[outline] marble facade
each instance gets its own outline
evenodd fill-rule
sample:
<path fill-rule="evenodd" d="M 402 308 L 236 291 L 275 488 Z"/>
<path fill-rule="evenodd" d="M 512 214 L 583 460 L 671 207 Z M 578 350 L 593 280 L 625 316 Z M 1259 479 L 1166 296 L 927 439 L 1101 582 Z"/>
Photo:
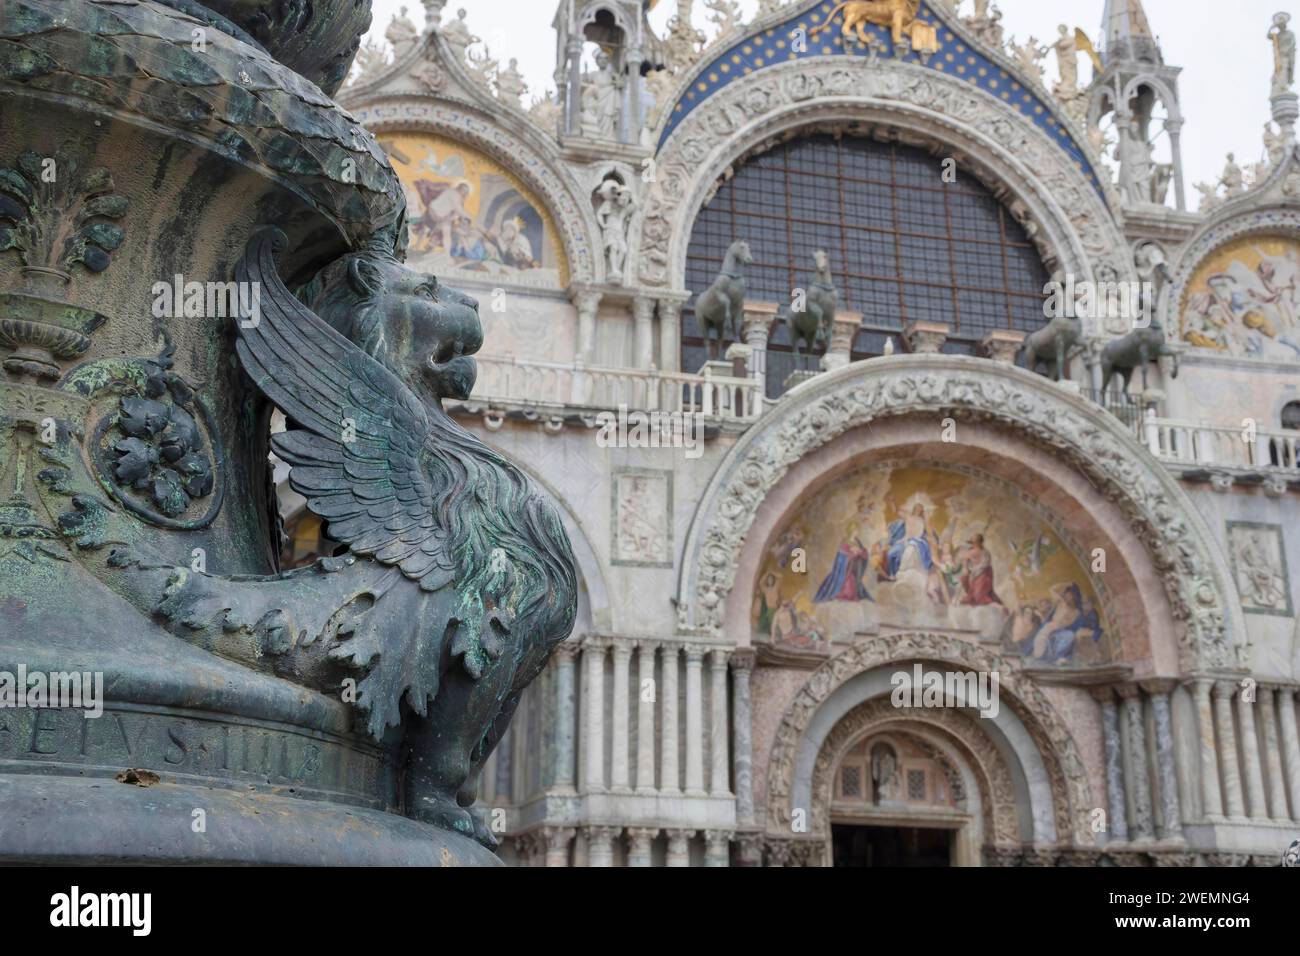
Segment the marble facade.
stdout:
<path fill-rule="evenodd" d="M 1242 298 L 1216 319 L 1218 275 L 1267 299 L 1281 282 L 1300 238 L 1300 159 L 1292 136 L 1252 187 L 1194 212 L 1184 208 L 1180 157 L 1166 205 L 1112 181 L 1091 134 L 1114 94 L 1090 87 L 1058 103 L 995 34 L 937 4 L 921 5 L 943 48 L 934 58 L 827 43 L 803 58 L 761 55 L 807 18 L 831 11 L 822 0 L 775 2 L 704 49 L 685 33 L 656 38 L 634 2 L 565 0 L 559 4 L 561 100 L 526 107 L 472 68 L 454 30 L 437 23 L 395 61 L 366 71 L 340 93 L 341 103 L 383 142 L 450 142 L 499 169 L 542 222 L 553 270 L 536 283 L 521 269 L 457 270 L 456 283 L 479 299 L 487 330 L 479 388 L 452 411 L 528 471 L 559 502 L 579 565 L 582 595 L 576 632 L 532 687 L 484 775 L 480 807 L 504 810 L 503 857 L 519 866 L 814 866 L 836 861 L 835 826 L 938 827 L 953 833 L 951 861 L 960 865 L 1274 865 L 1300 830 L 1300 660 L 1293 578 L 1300 566 L 1298 443 L 1283 426 L 1300 355 L 1286 344 L 1289 298 L 1253 310 Z M 855 314 L 833 337 L 826 362 L 775 400 L 762 394 L 760 373 L 778 309 L 750 301 L 727 355 L 700 368 L 682 368 L 684 312 L 703 289 L 686 287 L 687 256 L 697 215 L 739 167 L 767 145 L 834 128 L 847 132 L 888 126 L 898 141 L 959 159 L 1021 223 L 1049 275 L 1138 282 L 1137 247 L 1157 242 L 1163 269 L 1152 311 L 1181 367 L 1152 362 L 1145 392 L 1136 378 L 1129 419 L 1100 395 L 1100 353 L 1129 330 L 1122 315 L 1100 314 L 1060 384 L 1013 365 L 1021 331 L 994 332 L 981 356 L 947 354 L 943 322 L 899 328 L 879 355 L 852 361 Z M 793 653 L 756 633 L 752 616 L 782 534 L 840 479 L 906 465 L 963 471 L 1033 507 L 1105 622 L 1107 651 L 1065 661 L 1012 653 L 962 615 L 821 620 L 824 639 Z M 909 710 L 887 706 L 892 675 L 919 662 L 950 671 L 1000 674 L 1001 712 L 983 720 L 967 705 Z M 943 784 L 944 799 L 875 803 L 847 798 L 840 773 L 854 747 L 876 738 L 900 742 L 900 769 Z M 599 442 L 600 415 L 620 412 L 700 417 L 698 450 L 665 439 L 675 423 L 648 419 L 641 441 Z M 1124 53 L 1155 45 L 1153 36 L 1112 36 L 1103 77 L 1177 91 Z M 842 526 L 807 528 L 811 596 L 839 542 Z M 581 74 L 582 43 L 621 44 L 617 82 Z M 1007 79 L 1004 90 L 944 66 L 949 43 Z M 605 202 L 626 200 L 612 259 Z M 999 94 L 1013 87 L 1043 106 L 1039 113 Z M 1000 527 L 993 507 L 979 517 L 990 536 Z M 994 589 L 1012 587 L 1004 561 Z M 1274 91 L 1282 120 L 1291 101 Z"/>

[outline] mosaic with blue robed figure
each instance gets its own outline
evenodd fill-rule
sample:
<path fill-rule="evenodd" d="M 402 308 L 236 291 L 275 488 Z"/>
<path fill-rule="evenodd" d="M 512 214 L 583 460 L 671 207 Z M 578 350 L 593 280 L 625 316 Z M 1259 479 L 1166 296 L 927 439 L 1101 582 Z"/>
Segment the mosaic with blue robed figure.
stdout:
<path fill-rule="evenodd" d="M 824 653 L 832 642 L 887 627 L 930 627 L 970 632 L 972 637 L 1041 666 L 1101 665 L 1117 659 L 1117 649 L 1092 578 L 1059 530 L 1008 485 L 968 469 L 904 463 L 873 466 L 840 478 L 798 507 L 768 546 L 762 562 L 752 615 L 755 642 L 792 652 Z"/>

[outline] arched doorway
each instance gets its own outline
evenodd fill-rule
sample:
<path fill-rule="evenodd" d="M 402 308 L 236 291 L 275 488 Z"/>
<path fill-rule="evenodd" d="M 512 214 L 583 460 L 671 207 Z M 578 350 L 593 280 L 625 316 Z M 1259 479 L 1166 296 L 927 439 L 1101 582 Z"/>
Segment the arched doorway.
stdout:
<path fill-rule="evenodd" d="M 925 725 L 897 721 L 860 731 L 840 753 L 829 777 L 829 803 L 832 867 L 941 867 L 971 864 L 971 850 L 981 842 L 982 821 L 977 816 L 979 793 L 972 793 L 974 774 Z"/>
<path fill-rule="evenodd" d="M 823 865 L 975 865 L 1030 847 L 1082 847 L 1090 845 L 1086 813 L 1092 802 L 1080 751 L 1064 717 L 1021 667 L 962 639 L 939 634 L 909 633 L 863 639 L 835 655 L 811 674 L 790 702 L 776 732 L 765 779 L 766 822 L 769 833 L 794 832 L 814 851 L 808 858 Z M 951 694 L 933 707 L 920 697 L 909 703 L 895 696 L 899 674 L 997 676 L 995 709 L 972 684 L 953 683 Z M 916 835 L 915 830 L 943 831 Z"/>

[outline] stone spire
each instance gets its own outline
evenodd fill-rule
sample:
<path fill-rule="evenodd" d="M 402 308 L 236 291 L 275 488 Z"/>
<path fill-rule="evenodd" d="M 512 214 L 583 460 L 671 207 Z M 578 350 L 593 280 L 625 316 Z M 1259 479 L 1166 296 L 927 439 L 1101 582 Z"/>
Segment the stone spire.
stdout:
<path fill-rule="evenodd" d="M 1122 60 L 1159 64 L 1163 62 L 1157 39 L 1152 31 L 1141 0 L 1106 0 L 1103 16 L 1101 39 L 1103 46 L 1102 55 L 1107 66 L 1113 61 Z"/>
<path fill-rule="evenodd" d="M 1141 0 L 1107 0 L 1103 15 L 1100 57 L 1103 65 L 1090 86 L 1089 127 L 1099 129 L 1101 118 L 1113 113 L 1119 141 L 1115 153 L 1120 165 L 1118 186 L 1125 207 L 1164 206 L 1171 190 L 1176 210 L 1187 209 L 1180 142 L 1183 121 L 1178 88 L 1179 68 L 1165 63 Z M 1170 162 L 1157 162 L 1154 155 L 1155 143 L 1161 132 L 1168 134 Z"/>

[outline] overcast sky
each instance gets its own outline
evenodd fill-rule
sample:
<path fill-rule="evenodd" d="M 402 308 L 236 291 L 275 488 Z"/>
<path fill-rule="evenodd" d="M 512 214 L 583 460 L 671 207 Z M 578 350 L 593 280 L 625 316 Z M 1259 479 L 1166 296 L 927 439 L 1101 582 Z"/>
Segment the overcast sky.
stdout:
<path fill-rule="evenodd" d="M 1272 54 L 1266 35 L 1273 13 L 1282 10 L 1297 14 L 1297 0 L 1238 0 L 1226 5 L 1220 0 L 1143 0 L 1147 14 L 1160 39 L 1166 63 L 1183 67 L 1180 90 L 1186 123 L 1182 137 L 1189 203 L 1195 208 L 1197 195 L 1191 184 L 1199 180 L 1214 182 L 1223 170 L 1226 153 L 1232 150 L 1243 165 L 1262 158 L 1262 129 L 1271 114 L 1268 101 Z M 467 22 L 499 59 L 517 58 L 533 94 L 551 87 L 555 63 L 555 36 L 550 26 L 557 6 L 556 0 L 450 0 L 444 18 L 452 17 L 459 8 L 467 9 Z M 1042 43 L 1057 35 L 1058 23 L 1081 27 L 1096 42 L 1105 0 L 993 0 L 1002 11 L 1005 31 L 1020 41 L 1033 34 Z M 374 0 L 375 24 L 370 38 L 379 40 L 399 7 L 408 6 L 408 16 L 420 27 L 425 13 L 420 0 Z M 659 32 L 676 8 L 675 0 L 663 0 L 651 18 Z M 695 3 L 697 26 L 708 31 L 710 26 L 702 2 Z M 756 7 L 756 0 L 740 0 L 748 17 Z M 1049 75 L 1055 76 L 1055 57 L 1050 55 Z M 970 9 L 971 0 L 963 0 L 962 9 Z"/>

